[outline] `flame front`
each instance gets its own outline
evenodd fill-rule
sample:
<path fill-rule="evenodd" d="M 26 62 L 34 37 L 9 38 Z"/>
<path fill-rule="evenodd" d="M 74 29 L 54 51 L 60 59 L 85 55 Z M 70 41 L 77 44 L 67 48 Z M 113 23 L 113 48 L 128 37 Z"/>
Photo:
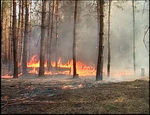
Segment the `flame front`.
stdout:
<path fill-rule="evenodd" d="M 73 75 L 73 60 L 69 60 L 65 63 L 63 65 L 62 60 L 60 57 L 59 60 L 57 62 L 57 70 L 56 67 L 55 68 L 56 64 L 54 61 L 51 61 L 51 65 L 53 69 L 54 70 L 48 71 L 47 63 L 47 59 L 44 63 L 45 71 L 45 73 L 43 74 L 48 75 L 64 74 L 66 75 Z M 96 75 L 96 71 L 95 66 L 90 66 L 80 61 L 78 61 L 76 62 L 77 74 L 80 76 L 94 76 Z M 35 55 L 30 59 L 31 60 L 27 62 L 28 73 L 37 74 L 38 74 L 39 69 L 40 65 L 40 61 L 36 58 L 37 56 Z M 111 70 L 111 76 L 115 77 L 119 77 L 133 75 L 133 71 L 131 70 L 121 70 L 117 71 Z M 1 76 L 1 78 L 11 78 L 14 76 L 11 76 L 7 74 L 8 75 Z M 104 76 L 108 75 L 107 74 L 107 72 L 105 68 L 103 72 Z M 20 76 L 23 74 L 21 73 L 19 74 L 17 75 Z M 19 66 L 20 68 L 20 63 Z"/>
<path fill-rule="evenodd" d="M 77 72 L 79 75 L 80 76 L 94 76 L 96 75 L 96 71 L 95 66 L 90 66 L 80 61 L 77 61 L 76 64 Z M 54 74 L 52 75 L 61 74 L 68 74 L 66 75 L 70 74 L 73 75 L 73 60 L 67 60 L 69 61 L 64 64 L 63 65 L 62 61 L 60 57 L 57 63 L 59 69 L 60 68 L 65 68 L 69 70 L 59 71 L 56 72 L 48 71 L 46 69 L 45 73 L 45 75 L 50 75 Z M 38 74 L 38 69 L 40 65 L 40 61 L 36 59 L 36 55 L 35 54 L 27 64 L 27 67 L 33 69 L 29 71 L 29 73 Z M 111 71 L 111 76 L 118 77 L 131 75 L 134 73 L 130 70 L 129 70 L 113 71 L 115 70 Z M 53 68 L 57 65 L 56 64 L 53 60 L 51 63 L 51 64 Z M 105 68 L 104 70 L 104 76 L 108 75 L 107 74 L 107 72 Z M 45 61 L 44 66 L 46 68 L 47 68 L 47 61 Z"/>
<path fill-rule="evenodd" d="M 81 76 L 94 76 L 96 73 L 96 71 L 94 67 L 86 65 L 85 63 L 78 61 L 76 63 L 77 73 Z M 73 60 L 70 60 L 64 64 L 63 65 L 62 61 L 60 57 L 57 63 L 59 69 L 60 68 L 65 68 L 68 70 L 54 72 L 50 71 L 45 71 L 46 76 L 48 74 L 52 75 L 50 74 L 71 74 L 72 76 L 73 70 Z M 33 69 L 29 71 L 29 73 L 38 74 L 38 69 L 40 65 L 40 61 L 36 59 L 36 55 L 34 55 L 28 63 L 27 61 L 27 67 Z M 56 63 L 53 61 L 51 61 L 51 64 L 53 68 L 55 67 Z M 45 61 L 44 66 L 46 69 L 47 67 L 47 61 Z"/>

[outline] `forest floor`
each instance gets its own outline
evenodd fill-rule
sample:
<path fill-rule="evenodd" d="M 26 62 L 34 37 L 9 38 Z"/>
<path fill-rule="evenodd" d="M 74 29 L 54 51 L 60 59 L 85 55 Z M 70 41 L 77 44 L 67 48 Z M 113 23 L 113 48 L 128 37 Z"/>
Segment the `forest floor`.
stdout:
<path fill-rule="evenodd" d="M 59 76 L 38 77 L 34 76 L 26 77 L 21 77 L 17 79 L 1 79 L 1 113 L 4 114 L 84 114 L 141 114 L 149 114 L 149 76 L 141 77 L 137 78 L 139 79 L 125 80 L 119 81 L 107 80 L 95 82 L 95 77 L 90 77 L 74 79 L 70 76 L 66 76 L 58 75 Z"/>

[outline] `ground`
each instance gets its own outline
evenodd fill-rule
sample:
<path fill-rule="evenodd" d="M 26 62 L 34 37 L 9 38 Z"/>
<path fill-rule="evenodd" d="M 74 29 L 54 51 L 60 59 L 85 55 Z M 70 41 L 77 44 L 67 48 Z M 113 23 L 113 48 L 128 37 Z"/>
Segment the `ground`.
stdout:
<path fill-rule="evenodd" d="M 16 79 L 2 79 L 1 82 L 2 83 L 1 88 L 1 110 L 2 114 L 70 114 L 97 114 L 134 114 L 132 113 L 139 114 L 149 114 L 149 77 L 141 77 L 137 79 L 128 80 L 130 79 L 122 80 L 118 81 L 113 78 L 105 79 L 102 81 L 95 82 L 95 77 L 88 77 L 73 79 L 72 76 L 65 76 L 59 75 L 57 76 L 49 76 L 40 78 L 40 77 L 33 76 L 27 77 L 27 76 Z"/>

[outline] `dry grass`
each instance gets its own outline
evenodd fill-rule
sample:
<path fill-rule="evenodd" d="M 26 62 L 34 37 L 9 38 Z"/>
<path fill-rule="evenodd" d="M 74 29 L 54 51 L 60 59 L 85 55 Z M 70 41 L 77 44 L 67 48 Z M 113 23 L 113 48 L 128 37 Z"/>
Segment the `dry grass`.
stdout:
<path fill-rule="evenodd" d="M 36 88 L 37 89 L 45 90 L 45 88 L 50 88 L 55 86 L 50 85 L 46 86 L 44 84 L 38 85 L 39 84 L 30 85 L 26 83 L 19 85 L 19 83 L 15 82 L 13 84 L 9 84 L 5 82 L 2 82 L 2 95 L 1 99 L 4 103 L 8 102 L 2 110 L 2 114 L 33 114 L 31 113 L 38 114 L 72 114 L 83 114 L 81 113 L 88 114 L 148 114 L 149 112 L 149 81 L 145 80 L 134 80 L 136 81 L 126 82 L 101 84 L 95 85 L 97 86 L 86 87 L 79 89 L 67 89 L 63 90 L 57 89 L 55 90 L 60 90 L 59 93 L 53 96 L 45 95 L 44 96 L 40 95 L 32 97 L 26 98 L 22 95 Z"/>

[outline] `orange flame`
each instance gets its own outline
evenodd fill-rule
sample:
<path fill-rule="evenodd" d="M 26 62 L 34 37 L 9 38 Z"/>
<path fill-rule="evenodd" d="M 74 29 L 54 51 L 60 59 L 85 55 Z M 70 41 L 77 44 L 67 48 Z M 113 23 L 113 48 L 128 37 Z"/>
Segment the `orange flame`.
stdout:
<path fill-rule="evenodd" d="M 1 76 L 1 78 L 5 78 L 5 79 L 9 78 L 13 78 L 13 76 L 8 74 Z M 23 74 L 21 73 L 19 73 L 18 76 L 19 77 Z"/>
<path fill-rule="evenodd" d="M 85 63 L 78 61 L 76 62 L 77 72 L 80 76 L 94 76 L 96 73 L 96 71 L 94 67 L 86 65 Z M 60 57 L 57 63 L 58 67 L 61 68 L 65 68 L 69 70 L 61 71 L 62 72 L 58 71 L 55 73 L 50 71 L 46 71 L 45 74 L 50 74 L 51 76 L 52 72 L 54 74 L 71 74 L 72 76 L 73 64 L 73 60 L 69 60 L 67 63 L 63 64 L 61 59 Z M 36 55 L 34 55 L 28 63 L 27 61 L 27 66 L 28 68 L 32 68 L 33 69 L 28 72 L 31 73 L 37 74 L 38 72 L 39 71 L 35 69 L 38 68 L 39 68 L 40 64 L 40 61 L 36 59 Z M 52 67 L 55 67 L 56 64 L 53 60 L 51 63 Z M 47 61 L 45 61 L 44 66 L 46 69 L 47 65 Z"/>
<path fill-rule="evenodd" d="M 47 75 L 66 74 L 64 75 L 73 75 L 73 60 L 69 60 L 64 64 L 63 65 L 62 61 L 60 57 L 57 63 L 59 69 L 60 68 L 65 68 L 61 71 L 56 69 L 56 71 L 49 71 L 45 68 L 47 68 L 47 61 L 44 62 L 45 72 L 44 74 Z M 76 64 L 77 72 L 79 76 L 94 76 L 96 75 L 96 71 L 95 66 L 90 66 L 80 61 L 77 61 Z M 38 69 L 40 65 L 40 61 L 36 58 L 37 56 L 35 55 L 33 56 L 32 57 L 28 63 L 27 61 L 27 66 L 30 70 L 29 69 L 29 73 L 36 74 L 38 74 Z M 131 70 L 127 70 L 117 71 L 111 70 L 111 76 L 116 77 L 120 77 L 124 76 L 133 75 L 133 71 Z M 14 76 L 11 76 L 7 74 L 8 75 L 2 76 L 0 77 L 2 78 L 11 78 Z M 52 68 L 55 68 L 56 64 L 54 61 L 51 61 Z M 107 74 L 107 72 L 105 68 L 103 72 L 104 74 L 105 77 Z M 23 74 L 21 73 L 19 74 L 17 75 L 20 76 Z"/>
<path fill-rule="evenodd" d="M 80 76 L 95 76 L 96 74 L 96 70 L 94 66 L 90 66 L 80 61 L 77 61 L 76 64 L 77 72 L 79 75 Z M 63 65 L 62 61 L 60 57 L 57 63 L 58 67 L 61 68 L 65 68 L 68 70 L 54 72 L 50 71 L 45 71 L 45 75 L 50 75 L 54 74 L 52 75 L 59 74 L 68 74 L 66 75 L 70 74 L 73 75 L 73 60 L 67 60 L 69 61 L 64 64 Z M 38 74 L 38 70 L 35 68 L 39 68 L 39 60 L 36 59 L 36 55 L 35 54 L 27 64 L 27 65 L 28 68 L 32 68 L 33 69 L 28 72 L 31 73 Z M 123 70 L 121 71 L 113 71 L 111 72 L 111 76 L 119 77 L 124 76 L 132 75 L 134 73 L 130 70 Z M 52 68 L 53 67 L 55 67 L 56 63 L 53 61 L 51 61 Z M 46 69 L 47 67 L 47 61 L 45 61 L 44 66 Z M 104 68 L 104 76 L 108 75 L 107 74 L 107 72 Z"/>

